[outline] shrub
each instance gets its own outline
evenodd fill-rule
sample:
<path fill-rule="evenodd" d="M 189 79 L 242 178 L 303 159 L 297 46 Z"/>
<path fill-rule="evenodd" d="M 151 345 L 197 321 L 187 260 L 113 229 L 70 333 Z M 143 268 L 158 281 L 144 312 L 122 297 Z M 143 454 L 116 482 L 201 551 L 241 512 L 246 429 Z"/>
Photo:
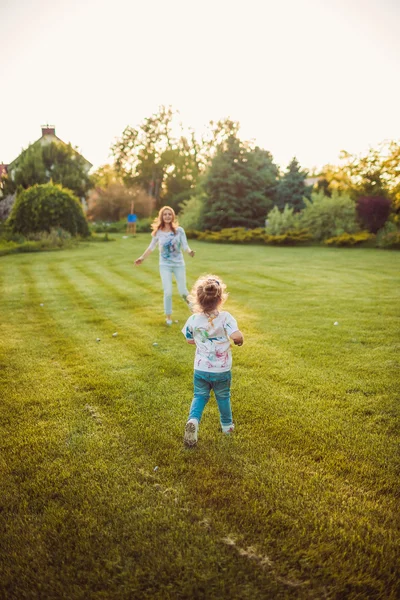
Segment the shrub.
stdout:
<path fill-rule="evenodd" d="M 343 233 L 342 235 L 326 239 L 323 243 L 329 246 L 346 247 L 350 247 L 362 244 L 363 243 L 375 240 L 375 235 L 372 234 L 366 231 L 362 231 L 354 234 Z"/>
<path fill-rule="evenodd" d="M 294 207 L 289 207 L 289 205 L 285 203 L 284 210 L 281 212 L 276 205 L 267 215 L 266 231 L 268 235 L 281 235 L 290 230 L 294 230 L 298 228 L 299 220 L 299 215 L 294 213 Z"/>
<path fill-rule="evenodd" d="M 376 238 L 376 244 L 379 248 L 394 249 L 400 249 L 400 232 L 397 227 L 395 223 L 387 221 L 383 228 L 379 230 Z"/>
<path fill-rule="evenodd" d="M 74 241 L 72 238 L 70 233 L 61 229 L 53 229 L 49 232 L 45 231 L 29 234 L 26 238 L 20 235 L 8 236 L 4 236 L 0 241 L 0 255 L 4 255 L 14 253 L 39 252 L 40 251 L 59 249 L 70 246 Z"/>
<path fill-rule="evenodd" d="M 204 194 L 200 193 L 191 197 L 180 205 L 181 210 L 179 214 L 179 224 L 186 230 L 198 230 L 202 229 L 202 215 L 204 208 Z"/>
<path fill-rule="evenodd" d="M 151 233 L 151 223 L 155 220 L 151 217 L 147 218 L 140 219 L 137 223 L 137 225 L 136 229 L 137 233 Z"/>
<path fill-rule="evenodd" d="M 391 201 L 383 196 L 368 196 L 366 197 L 360 197 L 357 201 L 357 212 L 361 222 L 365 228 L 372 233 L 376 234 L 384 225 L 389 217 L 391 206 Z"/>
<path fill-rule="evenodd" d="M 235 228 L 226 228 L 216 232 L 211 231 L 197 232 L 197 239 L 207 241 L 222 243 L 262 243 L 264 240 L 265 230 L 261 228 L 251 229 L 248 230 L 241 227 Z"/>
<path fill-rule="evenodd" d="M 35 185 L 19 193 L 13 207 L 7 223 L 12 232 L 26 234 L 44 231 L 50 232 L 52 228 L 62 228 L 73 236 L 80 235 L 85 237 L 89 235 L 89 229 L 79 201 L 70 190 L 50 184 Z"/>
<path fill-rule="evenodd" d="M 272 245 L 296 245 L 306 243 L 312 241 L 312 235 L 305 228 L 300 230 L 296 230 L 288 231 L 281 235 L 264 235 L 264 243 Z"/>
<path fill-rule="evenodd" d="M 338 236 L 344 233 L 354 233 L 359 230 L 359 226 L 357 222 L 356 207 L 354 202 L 348 194 L 334 191 L 332 197 L 326 196 L 321 192 L 311 194 L 311 201 L 305 198 L 305 207 L 300 214 L 300 222 L 302 227 L 308 229 L 313 238 L 318 241 Z"/>

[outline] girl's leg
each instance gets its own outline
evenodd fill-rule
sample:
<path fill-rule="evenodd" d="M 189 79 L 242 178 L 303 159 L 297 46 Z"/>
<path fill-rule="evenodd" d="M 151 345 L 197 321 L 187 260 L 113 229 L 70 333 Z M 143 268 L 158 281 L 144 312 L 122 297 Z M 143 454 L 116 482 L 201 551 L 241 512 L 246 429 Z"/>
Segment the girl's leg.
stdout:
<path fill-rule="evenodd" d="M 219 410 L 220 416 L 220 421 L 223 431 L 226 432 L 229 428 L 233 426 L 232 414 L 230 398 L 231 378 L 231 371 L 219 374 L 213 382 L 213 387 Z"/>
<path fill-rule="evenodd" d="M 177 284 L 179 294 L 188 305 L 187 297 L 189 293 L 186 282 L 186 271 L 185 266 L 178 266 L 174 268 L 174 272 Z"/>
<path fill-rule="evenodd" d="M 160 274 L 162 282 L 164 293 L 164 310 L 168 320 L 171 318 L 172 310 L 172 268 L 164 266 L 160 266 Z"/>
<path fill-rule="evenodd" d="M 204 409 L 209 399 L 211 386 L 204 376 L 197 371 L 195 371 L 193 380 L 194 384 L 194 396 L 191 405 L 189 415 L 189 419 L 195 419 L 200 422 Z"/>

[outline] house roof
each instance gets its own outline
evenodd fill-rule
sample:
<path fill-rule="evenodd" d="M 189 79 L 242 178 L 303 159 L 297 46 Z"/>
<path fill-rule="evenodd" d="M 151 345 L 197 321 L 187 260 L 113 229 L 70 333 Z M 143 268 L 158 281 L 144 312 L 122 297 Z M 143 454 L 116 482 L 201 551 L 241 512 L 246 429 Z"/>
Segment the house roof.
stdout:
<path fill-rule="evenodd" d="M 44 145 L 49 144 L 53 142 L 60 143 L 64 145 L 69 145 L 55 135 L 55 126 L 46 125 L 42 127 L 42 136 L 30 146 L 38 144 Z M 88 172 L 93 165 L 74 148 L 72 147 L 73 151 L 82 158 L 85 162 L 87 166 L 87 170 Z M 7 170 L 10 170 L 20 157 L 20 154 L 7 166 Z"/>

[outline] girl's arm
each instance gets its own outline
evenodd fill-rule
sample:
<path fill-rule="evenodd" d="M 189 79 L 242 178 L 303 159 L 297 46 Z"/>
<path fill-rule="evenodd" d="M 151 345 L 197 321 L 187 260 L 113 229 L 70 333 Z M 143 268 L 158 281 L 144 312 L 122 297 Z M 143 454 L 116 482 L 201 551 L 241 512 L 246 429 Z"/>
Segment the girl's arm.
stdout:
<path fill-rule="evenodd" d="M 230 335 L 230 337 L 234 342 L 235 345 L 242 346 L 244 342 L 244 338 L 242 333 L 240 330 L 236 330 L 235 332 Z"/>
<path fill-rule="evenodd" d="M 191 250 L 188 245 L 186 234 L 183 228 L 181 226 L 181 234 L 182 246 L 184 250 L 185 251 L 192 257 L 194 257 L 195 253 L 195 251 Z"/>
<path fill-rule="evenodd" d="M 136 266 L 140 265 L 145 259 L 148 255 L 152 253 L 156 246 L 157 242 L 156 236 L 154 236 L 150 244 L 143 254 L 137 259 L 133 262 Z"/>

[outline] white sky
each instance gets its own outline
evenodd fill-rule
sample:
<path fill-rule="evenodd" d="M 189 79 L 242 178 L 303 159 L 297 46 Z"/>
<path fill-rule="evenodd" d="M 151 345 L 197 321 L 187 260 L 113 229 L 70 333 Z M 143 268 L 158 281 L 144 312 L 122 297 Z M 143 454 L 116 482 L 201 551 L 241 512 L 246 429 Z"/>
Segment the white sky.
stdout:
<path fill-rule="evenodd" d="M 41 124 L 55 124 L 58 137 L 76 146 L 95 168 L 109 161 L 110 146 L 127 125 L 136 126 L 163 104 L 180 111 L 184 125 L 200 130 L 210 121 L 229 116 L 241 123 L 241 139 L 252 139 L 272 153 L 276 162 L 285 168 L 293 156 L 297 156 L 302 166 L 308 168 L 338 161 L 339 151 L 361 152 L 385 139 L 400 139 L 400 0 L 196 0 L 0 0 L 0 45 L 1 67 L 0 92 L 0 162 L 10 163 L 29 144 L 41 136 Z"/>

